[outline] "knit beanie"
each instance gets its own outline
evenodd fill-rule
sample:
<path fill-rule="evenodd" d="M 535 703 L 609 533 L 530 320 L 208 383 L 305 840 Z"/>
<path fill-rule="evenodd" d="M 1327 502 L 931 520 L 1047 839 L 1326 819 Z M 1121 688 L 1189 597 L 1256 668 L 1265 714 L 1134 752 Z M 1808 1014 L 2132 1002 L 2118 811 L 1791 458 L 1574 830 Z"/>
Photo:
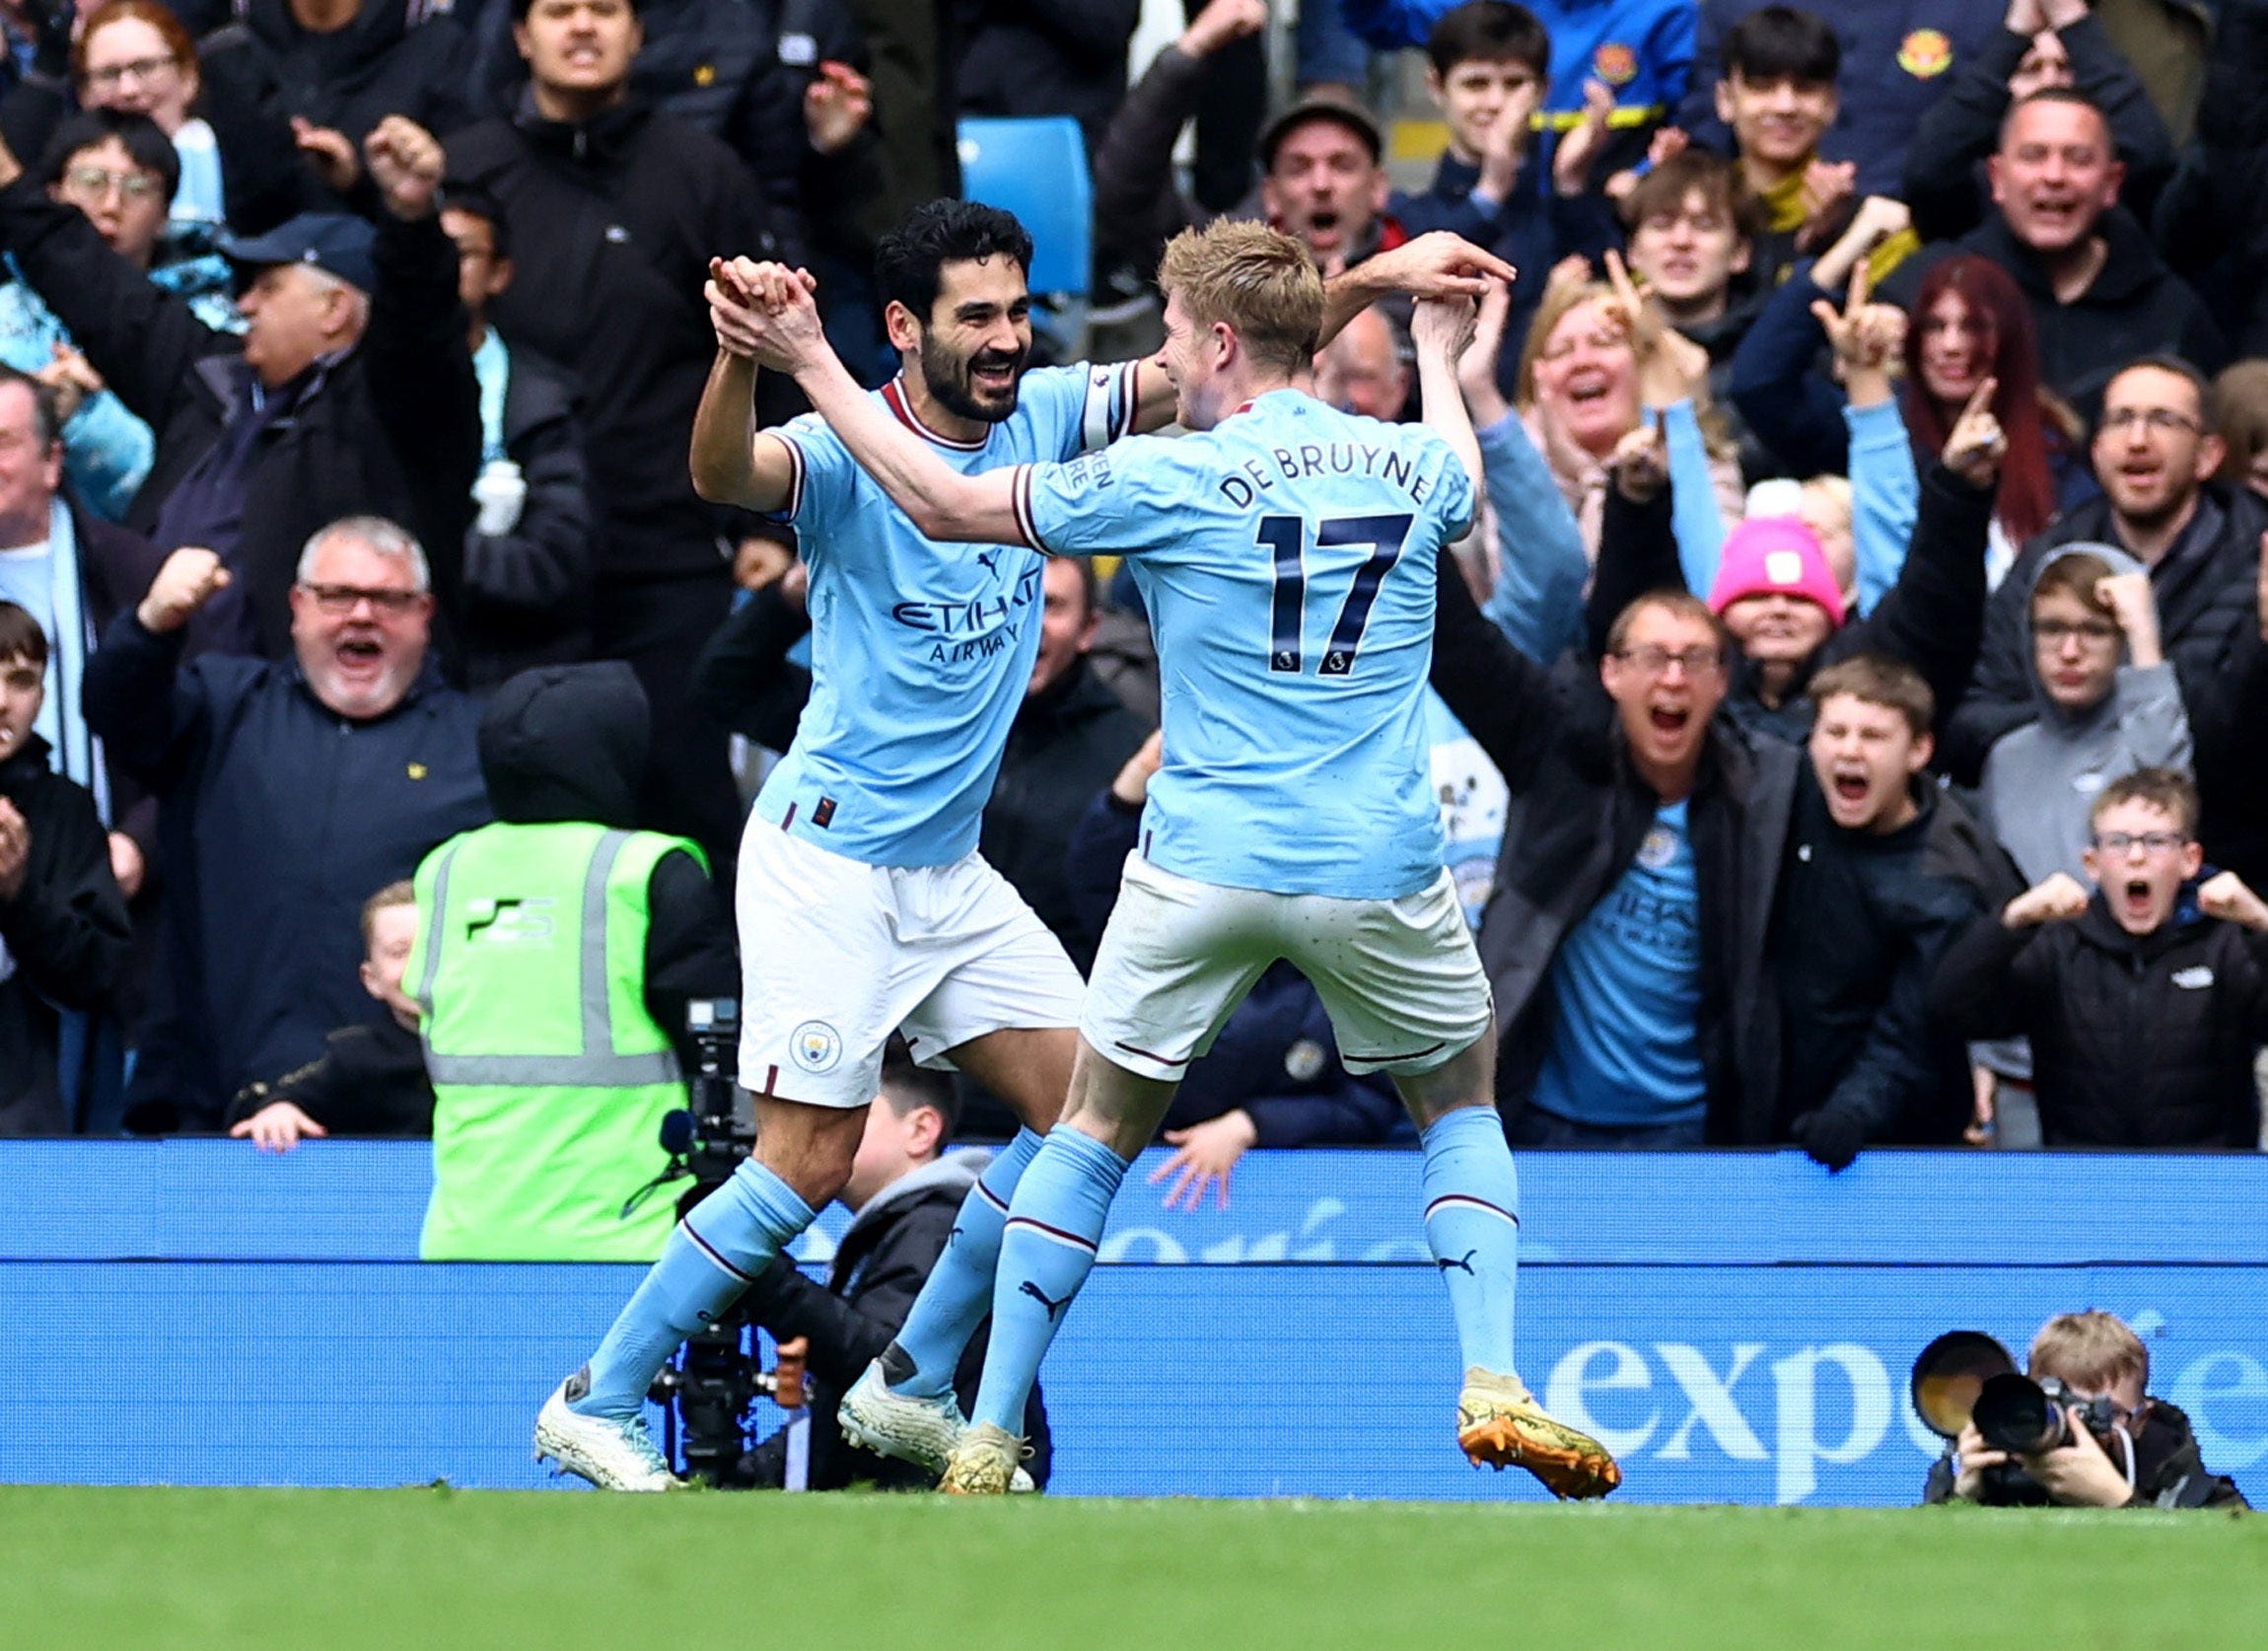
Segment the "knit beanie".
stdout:
<path fill-rule="evenodd" d="M 1732 530 L 1723 546 L 1718 574 L 1708 599 L 1710 609 L 1721 615 L 1733 603 L 1748 597 L 1777 593 L 1809 600 L 1823 609 L 1837 627 L 1844 622 L 1846 611 L 1842 595 L 1828 567 L 1818 539 L 1809 527 L 1796 517 L 1750 517 Z"/>

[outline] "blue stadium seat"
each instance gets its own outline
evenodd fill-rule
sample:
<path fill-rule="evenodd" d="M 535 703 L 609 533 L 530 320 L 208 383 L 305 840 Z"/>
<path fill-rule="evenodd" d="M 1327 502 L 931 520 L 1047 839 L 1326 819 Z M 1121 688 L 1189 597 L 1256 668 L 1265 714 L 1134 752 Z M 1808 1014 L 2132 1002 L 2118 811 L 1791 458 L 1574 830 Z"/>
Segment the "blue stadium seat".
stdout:
<path fill-rule="evenodd" d="M 1084 300 L 1090 290 L 1093 256 L 1093 190 L 1081 127 L 1069 116 L 961 119 L 958 124 L 958 153 L 965 198 L 1013 211 L 1034 239 L 1034 257 L 1028 276 L 1033 293 Z"/>

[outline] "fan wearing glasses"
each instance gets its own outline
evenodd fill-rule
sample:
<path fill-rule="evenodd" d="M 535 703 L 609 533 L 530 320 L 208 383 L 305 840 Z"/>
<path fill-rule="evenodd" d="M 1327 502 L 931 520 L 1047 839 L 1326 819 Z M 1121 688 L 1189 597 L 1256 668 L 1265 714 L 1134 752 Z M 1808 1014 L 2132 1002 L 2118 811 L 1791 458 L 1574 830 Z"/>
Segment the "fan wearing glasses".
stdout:
<path fill-rule="evenodd" d="M 147 424 L 127 410 L 79 352 L 67 328 L 26 281 L 16 276 L 12 259 L 0 286 L 0 361 L 37 379 L 53 395 L 64 448 L 66 472 L 81 502 L 107 521 L 121 520 L 152 467 L 156 440 Z M 56 129 L 37 169 L 51 200 L 77 209 L 111 251 L 146 273 L 167 221 L 167 206 L 179 167 L 173 147 L 149 118 L 98 110 L 69 117 Z"/>
<path fill-rule="evenodd" d="M 1929 994 L 1931 1010 L 1965 1039 L 2028 1037 L 2043 1145 L 2251 1150 L 2259 1146 L 2259 1105 L 2253 1079 L 2253 1052 L 2268 1037 L 2268 905 L 2232 872 L 2221 872 L 2198 884 L 2205 858 L 2196 834 L 2198 792 L 2187 777 L 2169 768 L 2146 768 L 2112 781 L 2094 804 L 2086 864 L 2092 890 L 2061 870 L 1972 926 L 1948 954 Z"/>
<path fill-rule="evenodd" d="M 2111 572 L 2145 572 L 2158 644 L 2176 681 L 2207 801 L 2206 840 L 2213 857 L 2257 877 L 2268 860 L 2268 832 L 2258 821 L 2233 820 L 2224 800 L 2249 796 L 2251 762 L 2233 655 L 2247 630 L 2258 634 L 2257 573 L 2268 505 L 2243 487 L 2212 480 L 2227 451 L 2213 424 L 2209 385 L 2194 366 L 2175 357 L 2148 356 L 2129 362 L 2107 382 L 2090 452 L 2101 496 L 2076 506 L 2024 546 L 1988 603 L 1983 646 L 1975 679 L 1943 733 L 1940 758 L 1957 783 L 1976 783 L 1988 755 L 2013 730 L 2053 717 L 2051 701 L 2072 710 L 2078 703 L 2054 679 L 2067 672 L 2075 692 L 2095 666 L 2116 670 L 2115 646 L 2100 631 L 2106 618 L 2118 624 L 2130 666 L 2142 664 L 2128 619 L 2145 617 L 2139 590 L 2117 614 L 2068 612 L 2067 659 L 2051 664 L 2042 652 L 2035 592 L 2055 557 L 2071 548 L 2116 552 Z M 2135 752 L 2136 762 L 2188 759 Z"/>

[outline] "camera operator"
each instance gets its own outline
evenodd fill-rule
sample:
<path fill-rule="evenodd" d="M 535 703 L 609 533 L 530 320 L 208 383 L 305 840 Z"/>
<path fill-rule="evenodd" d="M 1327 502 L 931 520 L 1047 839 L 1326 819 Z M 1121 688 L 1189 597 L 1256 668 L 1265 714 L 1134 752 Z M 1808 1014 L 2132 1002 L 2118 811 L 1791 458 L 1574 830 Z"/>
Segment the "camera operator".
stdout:
<path fill-rule="evenodd" d="M 1972 1420 L 1929 1472 L 1924 1503 L 1963 1501 L 2002 1506 L 2248 1508 L 2233 1479 L 2207 1472 L 2188 1418 L 2177 1408 L 2147 1395 L 2149 1352 L 2131 1328 L 2108 1312 L 2058 1315 L 2041 1328 L 2030 1349 L 2027 1374 L 2035 1382 L 2060 1381 L 2064 1398 L 2082 1401 L 2065 1407 L 2064 1442 L 2035 1452 L 2014 1453 L 1990 1449 Z"/>
<path fill-rule="evenodd" d="M 835 1422 L 840 1396 L 894 1337 L 929 1273 L 955 1236 L 957 1211 L 991 1155 L 980 1150 L 941 1157 L 956 1122 L 957 1103 L 951 1075 L 914 1066 L 894 1041 L 883 1070 L 879 1100 L 870 1110 L 842 1200 L 854 1213 L 822 1287 L 781 1256 L 749 1287 L 737 1310 L 782 1342 L 807 1336 L 812 1418 L 808 1488 L 838 1489 L 858 1481 L 884 1488 L 933 1488 L 926 1471 L 849 1446 Z M 1025 1466 L 1039 1488 L 1047 1482 L 1052 1448 L 1042 1399 L 1035 1386 L 1028 1406 L 1025 1429 L 1033 1451 Z M 767 1439 L 741 1466 L 756 1486 L 781 1486 L 785 1477 L 788 1439 L 784 1430 Z M 963 1406 L 974 1399 L 989 1326 L 973 1337 L 960 1362 L 956 1385 Z"/>

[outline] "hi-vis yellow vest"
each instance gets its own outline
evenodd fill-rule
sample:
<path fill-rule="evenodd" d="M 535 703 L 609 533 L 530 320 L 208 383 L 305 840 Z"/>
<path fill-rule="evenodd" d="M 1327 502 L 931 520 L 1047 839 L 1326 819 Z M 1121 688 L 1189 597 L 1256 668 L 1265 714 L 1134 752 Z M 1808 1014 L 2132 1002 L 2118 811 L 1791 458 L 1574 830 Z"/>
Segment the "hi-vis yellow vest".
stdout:
<path fill-rule="evenodd" d="M 421 1033 L 434 1091 L 435 1184 L 420 1242 L 426 1259 L 653 1260 L 673 1224 L 675 1198 L 666 1187 L 648 1190 L 627 1217 L 623 1206 L 664 1168 L 661 1117 L 686 1103 L 682 1073 L 669 1039 L 645 1007 L 643 991 L 650 876 L 666 853 L 701 853 L 689 840 L 575 823 L 486 826 L 442 843 L 421 864 L 415 880 L 419 926 L 403 981 L 423 1013 Z"/>

